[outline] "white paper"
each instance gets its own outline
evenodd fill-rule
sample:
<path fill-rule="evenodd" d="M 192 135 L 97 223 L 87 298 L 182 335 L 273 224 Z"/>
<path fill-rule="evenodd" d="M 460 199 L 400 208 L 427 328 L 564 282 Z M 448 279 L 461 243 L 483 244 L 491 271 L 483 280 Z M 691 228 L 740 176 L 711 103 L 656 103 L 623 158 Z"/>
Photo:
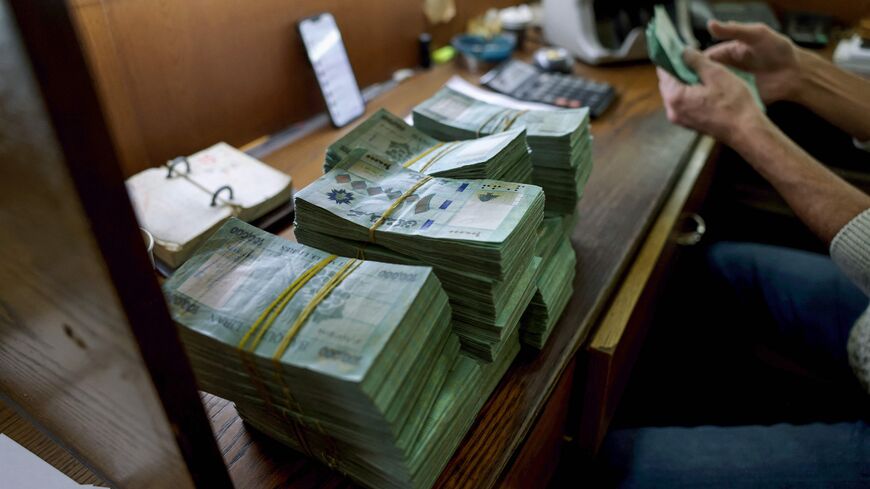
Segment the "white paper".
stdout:
<path fill-rule="evenodd" d="M 80 485 L 72 479 L 19 444 L 4 434 L 0 434 L 0 484 L 3 488 L 26 489 L 80 489 L 84 487 L 97 487 L 90 485 Z"/>
<path fill-rule="evenodd" d="M 538 103 L 521 101 L 506 95 L 500 94 L 473 84 L 454 74 L 445 85 L 458 92 L 485 102 L 518 110 L 544 110 L 551 111 L 564 110 L 557 107 L 550 105 Z"/>
<path fill-rule="evenodd" d="M 185 165 L 178 165 L 174 176 L 167 179 L 167 167 L 147 169 L 127 179 L 126 186 L 140 225 L 153 235 L 156 243 L 154 254 L 172 269 L 180 266 L 203 240 L 230 216 L 235 216 L 250 223 L 291 198 L 291 177 L 224 143 L 218 143 L 189 157 L 190 173 Z M 216 206 L 211 206 L 212 194 L 224 185 L 229 185 L 233 191 L 233 198 L 226 192 L 221 193 Z"/>

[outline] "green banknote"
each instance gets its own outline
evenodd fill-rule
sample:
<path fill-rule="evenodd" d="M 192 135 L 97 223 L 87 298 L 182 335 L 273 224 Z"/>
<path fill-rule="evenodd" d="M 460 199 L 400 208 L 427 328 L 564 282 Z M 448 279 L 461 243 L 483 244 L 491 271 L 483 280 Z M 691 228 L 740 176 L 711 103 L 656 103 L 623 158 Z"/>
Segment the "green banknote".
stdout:
<path fill-rule="evenodd" d="M 450 326 L 451 313 L 446 296 L 431 269 L 342 258 L 271 235 L 232 218 L 164 284 L 164 291 L 201 388 L 233 401 L 243 417 L 260 430 L 372 487 L 429 487 L 465 433 L 479 407 L 516 353 L 516 340 L 489 365 L 481 366 L 459 354 L 459 343 Z M 480 391 L 468 392 L 456 387 L 467 383 Z"/>
<path fill-rule="evenodd" d="M 686 45 L 678 34 L 665 7 L 661 5 L 657 5 L 654 10 L 654 16 L 648 25 L 646 31 L 646 36 L 649 56 L 654 64 L 664 69 L 684 83 L 690 85 L 700 84 L 701 80 L 695 71 L 684 62 L 682 53 L 686 50 Z M 753 74 L 735 68 L 729 67 L 731 71 L 747 84 L 754 100 L 760 107 L 764 107 Z"/>
<path fill-rule="evenodd" d="M 538 226 L 543 218 L 544 194 L 537 186 L 490 180 L 472 180 L 431 177 L 406 169 L 382 156 L 359 149 L 353 151 L 327 174 L 296 194 L 296 236 L 301 242 L 345 256 L 360 256 L 384 262 L 432 265 L 450 299 L 454 330 L 460 337 L 464 350 L 485 361 L 494 361 L 518 329 L 520 318 L 535 292 L 535 285 L 541 268 L 534 256 Z"/>
<path fill-rule="evenodd" d="M 532 168 L 524 130 L 517 129 L 472 140 L 442 142 L 405 123 L 401 118 L 381 109 L 337 141 L 328 147 L 324 167 L 325 174 L 339 161 L 355 149 L 364 149 L 381 155 L 409 169 L 430 175 L 457 178 L 486 178 L 517 182 L 525 182 L 530 180 Z"/>
<path fill-rule="evenodd" d="M 429 134 L 434 134 L 441 139 L 451 139 L 443 136 L 457 136 L 453 139 L 463 139 L 476 138 L 513 129 L 525 128 L 533 152 L 532 141 L 549 142 L 562 142 L 576 139 L 588 124 L 589 116 L 588 108 L 559 110 L 555 111 L 524 111 L 487 103 L 456 91 L 448 87 L 443 87 L 434 96 L 420 104 L 413 109 L 414 126 Z"/>
<path fill-rule="evenodd" d="M 506 271 L 512 268 L 521 243 L 529 239 L 543 216 L 543 193 L 541 188 L 531 185 L 489 180 L 471 180 L 431 177 L 405 168 L 380 155 L 361 150 L 354 150 L 331 171 L 296 194 L 297 226 L 344 239 L 374 242 L 398 252 L 434 265 L 454 266 L 459 262 L 475 273 L 494 278 L 503 278 Z"/>
<path fill-rule="evenodd" d="M 414 127 L 432 136 L 444 140 L 470 139 L 517 128 L 524 128 L 530 149 L 533 171 L 532 182 L 545 190 L 547 211 L 568 214 L 573 213 L 580 198 L 585 181 L 580 181 L 592 169 L 591 136 L 589 130 L 589 109 L 577 109 L 550 111 L 521 111 L 488 103 L 456 91 L 445 86 L 432 97 L 413 109 Z"/>

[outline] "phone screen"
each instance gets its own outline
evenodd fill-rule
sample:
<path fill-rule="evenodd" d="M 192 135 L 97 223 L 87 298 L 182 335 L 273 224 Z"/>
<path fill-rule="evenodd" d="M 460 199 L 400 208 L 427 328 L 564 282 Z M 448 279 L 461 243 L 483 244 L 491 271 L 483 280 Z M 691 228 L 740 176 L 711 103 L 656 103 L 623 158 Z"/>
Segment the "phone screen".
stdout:
<path fill-rule="evenodd" d="M 354 75 L 338 28 L 332 15 L 324 13 L 300 21 L 299 30 L 309 58 L 324 97 L 331 120 L 335 126 L 341 127 L 363 114 L 365 110 L 365 104 Z"/>

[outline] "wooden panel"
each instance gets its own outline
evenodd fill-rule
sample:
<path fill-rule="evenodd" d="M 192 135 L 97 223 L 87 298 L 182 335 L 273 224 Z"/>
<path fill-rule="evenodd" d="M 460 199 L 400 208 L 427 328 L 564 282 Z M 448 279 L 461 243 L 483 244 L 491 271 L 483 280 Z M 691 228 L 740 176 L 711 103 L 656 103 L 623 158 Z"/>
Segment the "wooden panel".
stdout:
<path fill-rule="evenodd" d="M 88 223 L 40 107 L 35 89 L 28 78 L 23 59 L 18 57 L 0 76 L 4 84 L 1 122 L 11 121 L 4 129 L 3 164 L 0 168 L 0 194 L 4 195 L 0 215 L 4 230 L 0 247 L 0 365 L 0 390 L 85 456 L 112 482 L 129 487 L 179 486 L 193 487 L 146 370 L 94 241 L 89 234 Z M 3 60 L 12 55 L 8 38 L 3 40 Z M 0 37 L 11 33 L 5 11 Z M 15 105 L 6 103 L 14 97 L 18 100 Z"/>
<path fill-rule="evenodd" d="M 0 224 L 0 389 L 5 396 L 81 456 L 111 485 L 133 488 L 162 487 L 193 487 L 195 483 L 222 488 L 230 485 L 195 390 L 195 384 L 143 246 L 91 80 L 64 3 L 15 0 L 0 3 L 0 131 L 4 134 L 0 152 Z"/>
<path fill-rule="evenodd" d="M 564 442 L 565 433 L 564 429 L 572 394 L 575 369 L 575 362 L 571 361 L 565 370 L 534 427 L 522 447 L 503 480 L 499 482 L 499 487 L 507 489 L 523 489 L 533 487 L 547 487 L 559 465 L 561 449 Z"/>
<path fill-rule="evenodd" d="M 586 453 L 594 453 L 602 441 L 644 340 L 649 326 L 647 312 L 652 309 L 663 284 L 677 246 L 669 240 L 683 212 L 692 212 L 699 207 L 687 208 L 687 201 L 699 206 L 712 178 L 712 165 L 707 165 L 714 143 L 710 137 L 700 138 L 687 167 L 662 210 L 602 319 L 588 347 L 588 373 L 580 388 L 585 390 L 578 444 Z"/>
<path fill-rule="evenodd" d="M 125 176 L 182 154 L 189 154 L 221 140 L 239 146 L 325 110 L 295 27 L 297 20 L 317 12 L 329 11 L 335 16 L 361 87 L 389 79 L 395 69 L 415 66 L 418 61 L 417 37 L 425 30 L 433 30 L 436 45 L 448 42 L 452 35 L 464 29 L 467 20 L 491 7 L 513 4 L 518 0 L 458 0 L 456 17 L 449 23 L 430 27 L 422 16 L 422 0 L 402 1 L 305 0 L 241 2 L 237 0 L 195 0 L 180 2 L 149 0 L 71 0 L 81 37 L 86 45 L 112 132 L 121 152 Z"/>

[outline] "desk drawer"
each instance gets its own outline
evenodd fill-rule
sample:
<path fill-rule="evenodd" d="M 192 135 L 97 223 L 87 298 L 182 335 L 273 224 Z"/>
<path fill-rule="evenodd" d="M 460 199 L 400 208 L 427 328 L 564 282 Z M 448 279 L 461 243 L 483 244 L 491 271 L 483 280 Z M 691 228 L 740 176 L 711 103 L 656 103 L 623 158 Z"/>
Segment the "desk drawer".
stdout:
<path fill-rule="evenodd" d="M 684 224 L 687 220 L 699 228 L 703 226 L 703 221 L 694 217 L 703 204 L 712 180 L 715 157 L 715 142 L 707 137 L 701 137 L 685 168 L 615 293 L 611 302 L 605 311 L 588 346 L 578 360 L 586 364 L 586 376 L 577 385 L 578 392 L 583 392 L 577 440 L 579 448 L 585 453 L 595 453 L 603 440 L 650 326 L 652 312 L 683 245 L 696 241 L 700 237 L 686 232 Z"/>

